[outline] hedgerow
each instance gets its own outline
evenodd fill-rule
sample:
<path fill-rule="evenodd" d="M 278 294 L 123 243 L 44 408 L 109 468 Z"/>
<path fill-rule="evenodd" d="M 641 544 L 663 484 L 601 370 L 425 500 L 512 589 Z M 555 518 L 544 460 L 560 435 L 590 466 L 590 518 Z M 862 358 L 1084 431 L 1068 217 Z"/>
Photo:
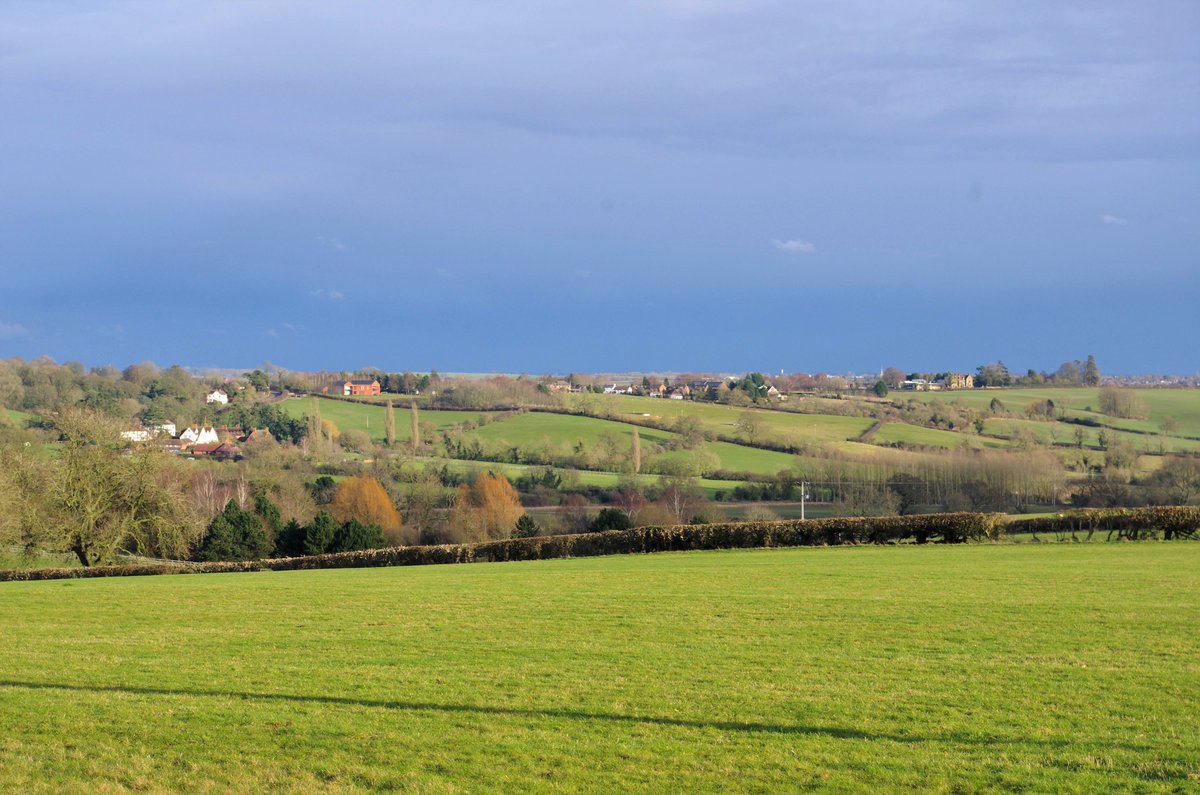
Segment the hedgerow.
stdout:
<path fill-rule="evenodd" d="M 113 565 L 69 568 L 58 568 L 0 571 L 0 581 L 25 581 L 128 576 L 143 576 L 173 574 L 191 574 L 260 571 L 265 568 L 260 561 L 237 561 L 230 562 L 181 563 Z"/>
<path fill-rule="evenodd" d="M 572 535 L 519 538 L 469 544 L 399 547 L 248 561 L 189 564 L 155 564 L 13 571 L 0 571 L 0 581 L 37 580 L 91 577 L 398 566 L 537 560 L 621 554 L 724 549 L 910 543 L 960 543 L 998 540 L 1007 533 L 1093 533 L 1102 529 L 1122 539 L 1171 538 L 1195 538 L 1200 532 L 1200 507 L 1159 507 L 1073 511 L 1055 516 L 1006 521 L 1002 513 L 950 513 L 907 516 L 747 522 L 649 527 Z"/>
<path fill-rule="evenodd" d="M 1196 538 L 1200 531 L 1200 506 L 1157 506 L 1159 507 L 1086 509 L 1065 512 L 1052 516 L 1010 520 L 1005 531 L 1009 534 L 1030 533 L 1036 538 L 1042 534 L 1059 537 L 1084 535 L 1089 540 L 1097 531 L 1107 531 L 1107 539 L 1142 540 L 1158 537 L 1159 532 L 1164 540 L 1180 538 Z"/>

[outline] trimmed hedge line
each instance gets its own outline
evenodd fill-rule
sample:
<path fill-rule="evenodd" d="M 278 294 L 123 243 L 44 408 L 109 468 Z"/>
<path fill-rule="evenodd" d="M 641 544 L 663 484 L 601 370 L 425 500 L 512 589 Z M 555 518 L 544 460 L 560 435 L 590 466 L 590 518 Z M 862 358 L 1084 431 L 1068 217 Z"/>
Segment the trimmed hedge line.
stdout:
<path fill-rule="evenodd" d="M 954 513 L 896 517 L 844 518 L 650 527 L 574 535 L 522 538 L 471 544 L 402 547 L 243 562 L 184 564 L 159 564 L 0 572 L 0 581 L 249 571 L 371 567 L 530 560 L 619 554 L 740 548 L 894 543 L 900 541 L 957 543 L 998 539 L 1003 530 L 1003 514 Z"/>
<path fill-rule="evenodd" d="M 189 574 L 261 571 L 265 567 L 258 561 L 246 562 L 215 562 L 188 564 L 138 564 L 67 568 L 57 568 L 22 570 L 0 570 L 0 581 L 24 581 L 70 579 L 118 576 L 143 576 L 173 574 Z"/>
<path fill-rule="evenodd" d="M 649 527 L 575 535 L 521 538 L 471 544 L 403 547 L 241 562 L 118 565 L 98 567 L 0 571 L 0 582 L 103 577 L 421 565 L 532 560 L 636 553 L 770 547 L 824 546 L 895 543 L 903 541 L 953 543 L 995 540 L 1006 534 L 1021 533 L 1071 535 L 1107 530 L 1109 538 L 1136 540 L 1155 538 L 1160 531 L 1164 539 L 1200 537 L 1200 506 L 1073 510 L 1055 516 L 1008 520 L 999 513 L 953 513 L 892 517 L 843 518 Z"/>
<path fill-rule="evenodd" d="M 402 547 L 260 561 L 264 568 L 279 570 L 516 561 L 636 553 L 770 547 L 820 546 L 891 543 L 906 540 L 952 543 L 998 539 L 1002 530 L 1003 514 L 954 513 L 896 517 L 840 518 L 770 522 L 667 526 L 582 534 L 520 538 L 472 544 Z"/>
<path fill-rule="evenodd" d="M 1200 506 L 1160 506 L 1140 508 L 1083 509 L 1066 512 L 1053 516 L 1009 520 L 1006 533 L 1054 534 L 1059 536 L 1085 534 L 1088 539 L 1097 531 L 1108 531 L 1107 539 L 1114 537 L 1127 540 L 1143 540 L 1155 537 L 1160 531 L 1164 540 L 1180 538 L 1196 538 L 1200 533 Z"/>

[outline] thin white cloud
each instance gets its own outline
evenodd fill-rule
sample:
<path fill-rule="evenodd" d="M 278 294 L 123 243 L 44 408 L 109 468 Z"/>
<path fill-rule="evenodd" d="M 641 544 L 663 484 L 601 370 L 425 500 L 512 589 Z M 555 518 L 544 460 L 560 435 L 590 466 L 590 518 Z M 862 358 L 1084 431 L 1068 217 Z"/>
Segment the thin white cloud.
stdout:
<path fill-rule="evenodd" d="M 592 271 L 589 269 L 576 269 L 575 274 L 578 278 L 583 279 L 590 279 L 592 275 Z"/>
<path fill-rule="evenodd" d="M 309 295 L 316 298 L 326 298 L 335 301 L 344 299 L 344 294 L 337 290 L 327 290 L 324 288 L 318 288 L 309 291 Z"/>
<path fill-rule="evenodd" d="M 1123 217 L 1110 214 L 1104 214 L 1100 216 L 1101 223 L 1108 225 L 1114 225 L 1123 226 L 1127 224 L 1128 220 Z"/>
<path fill-rule="evenodd" d="M 273 339 L 278 339 L 280 335 L 276 329 L 272 328 L 268 328 L 262 332 L 264 336 L 269 337 Z"/>
<path fill-rule="evenodd" d="M 776 249 L 789 253 L 804 254 L 811 254 L 816 252 L 816 248 L 814 244 L 808 241 L 798 239 L 782 240 L 777 239 L 772 241 Z"/>
<path fill-rule="evenodd" d="M 287 322 L 281 323 L 281 327 L 290 332 L 294 332 L 298 329 L 294 324 Z"/>
<path fill-rule="evenodd" d="M 0 340 L 10 340 L 28 336 L 29 332 L 25 327 L 19 324 L 11 324 L 0 322 Z"/>
<path fill-rule="evenodd" d="M 316 239 L 319 245 L 341 252 L 348 250 L 348 247 L 341 241 L 335 237 L 323 236 L 318 236 Z"/>

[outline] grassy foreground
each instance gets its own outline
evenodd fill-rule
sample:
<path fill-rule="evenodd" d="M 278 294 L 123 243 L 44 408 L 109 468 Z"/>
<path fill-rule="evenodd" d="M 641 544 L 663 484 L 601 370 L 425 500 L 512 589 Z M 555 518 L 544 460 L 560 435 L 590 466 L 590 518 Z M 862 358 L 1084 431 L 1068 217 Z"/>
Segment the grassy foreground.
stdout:
<path fill-rule="evenodd" d="M 408 789 L 423 792 L 597 791 L 791 791 L 811 786 L 836 791 L 1195 791 L 1200 783 L 1200 543 L 796 549 L 667 554 L 500 564 L 0 584 L 0 791 L 167 789 L 229 791 Z"/>

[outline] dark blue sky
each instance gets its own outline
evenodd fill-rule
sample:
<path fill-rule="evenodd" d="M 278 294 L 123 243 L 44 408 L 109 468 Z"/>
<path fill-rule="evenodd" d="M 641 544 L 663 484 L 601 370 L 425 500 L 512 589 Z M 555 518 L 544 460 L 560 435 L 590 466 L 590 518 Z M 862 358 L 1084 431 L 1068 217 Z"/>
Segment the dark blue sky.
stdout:
<path fill-rule="evenodd" d="M 452 371 L 769 370 L 969 369 L 998 357 L 1015 368 L 1048 368 L 1092 352 L 1110 372 L 1195 372 L 1200 288 L 1200 6 L 1194 2 L 799 3 L 750 0 L 672 0 L 600 3 L 448 2 L 436 3 L 0 3 L 0 355 L 41 355 L 87 362 L 246 366 L 268 361 L 296 369 L 378 367 Z"/>

